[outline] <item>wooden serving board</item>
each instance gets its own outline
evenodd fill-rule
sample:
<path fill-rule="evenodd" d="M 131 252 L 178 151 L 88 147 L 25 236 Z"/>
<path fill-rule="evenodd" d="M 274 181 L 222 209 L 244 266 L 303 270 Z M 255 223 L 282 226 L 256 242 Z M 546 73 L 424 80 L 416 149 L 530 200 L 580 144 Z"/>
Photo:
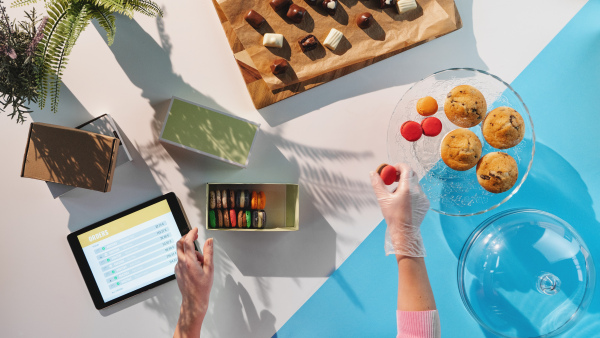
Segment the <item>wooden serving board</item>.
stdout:
<path fill-rule="evenodd" d="M 449 30 L 432 38 L 380 56 L 367 60 L 339 69 L 325 73 L 305 81 L 271 91 L 261 76 L 248 53 L 237 37 L 235 32 L 221 8 L 216 0 L 213 0 L 213 4 L 216 10 L 223 28 L 226 34 L 228 41 L 246 84 L 249 93 L 256 108 L 259 109 L 280 101 L 325 83 L 336 79 L 402 52 L 447 34 L 462 27 L 462 22 L 455 4 L 453 0 L 442 0 L 443 8 L 456 23 L 456 29 Z"/>

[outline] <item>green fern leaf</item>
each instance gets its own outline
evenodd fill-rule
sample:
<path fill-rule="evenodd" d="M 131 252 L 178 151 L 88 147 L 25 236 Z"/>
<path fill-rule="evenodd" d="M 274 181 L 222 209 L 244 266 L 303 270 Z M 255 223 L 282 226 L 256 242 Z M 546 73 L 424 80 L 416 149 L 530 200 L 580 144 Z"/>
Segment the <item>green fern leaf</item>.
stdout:
<path fill-rule="evenodd" d="M 111 13 L 111 12 L 101 7 L 95 7 L 91 12 L 92 18 L 95 18 L 103 29 L 106 31 L 107 35 L 108 44 L 109 46 L 113 44 L 116 31 L 115 21 L 115 17 Z"/>
<path fill-rule="evenodd" d="M 11 3 L 11 7 L 15 8 L 16 7 L 21 7 L 27 5 L 34 4 L 32 3 L 37 3 L 38 0 L 16 0 Z"/>

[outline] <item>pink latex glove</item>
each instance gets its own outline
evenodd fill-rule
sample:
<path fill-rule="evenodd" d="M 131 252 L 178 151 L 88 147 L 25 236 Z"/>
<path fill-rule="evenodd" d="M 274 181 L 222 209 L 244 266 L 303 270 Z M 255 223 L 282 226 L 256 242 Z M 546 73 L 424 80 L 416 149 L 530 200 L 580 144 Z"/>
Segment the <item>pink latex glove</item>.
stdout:
<path fill-rule="evenodd" d="M 390 192 L 383 182 L 380 176 L 375 172 L 370 172 L 372 186 L 387 224 L 384 249 L 387 255 L 392 254 L 416 257 L 425 257 L 426 253 L 420 231 L 420 226 L 430 206 L 429 201 L 421 189 L 416 175 L 407 164 L 400 163 L 393 166 L 400 174 L 399 183 L 397 188 L 394 192 Z"/>

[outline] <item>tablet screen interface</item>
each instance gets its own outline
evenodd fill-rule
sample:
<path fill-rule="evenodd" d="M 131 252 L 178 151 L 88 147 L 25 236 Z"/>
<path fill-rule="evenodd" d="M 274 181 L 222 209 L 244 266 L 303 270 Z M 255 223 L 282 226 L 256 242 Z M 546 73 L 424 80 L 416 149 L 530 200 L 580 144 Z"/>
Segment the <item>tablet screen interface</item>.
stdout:
<path fill-rule="evenodd" d="M 79 242 L 89 265 L 101 295 L 105 302 L 109 301 L 157 281 L 172 275 L 177 261 L 176 242 L 182 237 L 167 201 L 163 200 L 77 236 Z"/>

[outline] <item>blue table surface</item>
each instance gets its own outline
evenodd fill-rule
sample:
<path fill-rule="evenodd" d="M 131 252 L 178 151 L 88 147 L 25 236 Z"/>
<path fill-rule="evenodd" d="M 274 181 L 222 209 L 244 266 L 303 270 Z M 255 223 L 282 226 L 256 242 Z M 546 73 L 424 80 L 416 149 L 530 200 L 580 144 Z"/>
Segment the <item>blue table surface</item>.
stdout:
<path fill-rule="evenodd" d="M 585 241 L 598 268 L 600 263 L 600 224 L 596 215 L 600 210 L 600 158 L 597 147 L 600 143 L 600 112 L 595 101 L 600 95 L 600 0 L 590 0 L 580 11 L 511 84 L 527 105 L 533 120 L 537 139 L 533 166 L 528 177 L 518 193 L 500 207 L 485 214 L 466 218 L 442 216 L 429 211 L 422 225 L 422 232 L 428 253 L 426 262 L 442 325 L 442 335 L 446 337 L 496 337 L 477 324 L 464 307 L 459 294 L 456 275 L 458 259 L 464 243 L 473 230 L 485 219 L 499 212 L 514 208 L 533 208 L 549 212 L 563 219 L 572 225 Z M 383 220 L 352 254 L 273 337 L 391 337 L 396 335 L 395 315 L 397 291 L 397 270 L 394 257 L 383 255 L 383 243 L 386 224 Z M 600 291 L 596 290 L 589 309 L 573 328 L 560 337 L 600 337 Z"/>

